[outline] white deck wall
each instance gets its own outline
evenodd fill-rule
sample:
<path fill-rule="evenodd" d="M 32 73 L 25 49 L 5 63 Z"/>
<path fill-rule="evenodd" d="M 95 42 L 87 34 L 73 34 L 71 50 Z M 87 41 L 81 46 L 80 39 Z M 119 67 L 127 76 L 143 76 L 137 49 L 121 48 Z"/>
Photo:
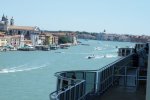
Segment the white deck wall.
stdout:
<path fill-rule="evenodd" d="M 147 77 L 147 82 L 146 95 L 146 100 L 150 100 L 150 42 L 149 44 L 149 49 L 148 60 L 148 64 Z"/>

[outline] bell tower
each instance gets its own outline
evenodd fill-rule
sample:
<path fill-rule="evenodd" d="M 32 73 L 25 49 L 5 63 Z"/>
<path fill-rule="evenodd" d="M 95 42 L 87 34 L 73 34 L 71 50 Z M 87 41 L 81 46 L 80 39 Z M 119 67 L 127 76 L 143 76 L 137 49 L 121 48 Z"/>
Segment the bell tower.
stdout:
<path fill-rule="evenodd" d="M 1 21 L 5 21 L 5 17 L 3 13 L 3 15 Z"/>
<path fill-rule="evenodd" d="M 10 20 L 10 25 L 14 25 L 14 21 L 13 16 Z"/>
<path fill-rule="evenodd" d="M 5 19 L 4 23 L 5 21 L 5 25 L 8 25 L 9 21 L 8 23 L 8 19 L 6 15 Z"/>

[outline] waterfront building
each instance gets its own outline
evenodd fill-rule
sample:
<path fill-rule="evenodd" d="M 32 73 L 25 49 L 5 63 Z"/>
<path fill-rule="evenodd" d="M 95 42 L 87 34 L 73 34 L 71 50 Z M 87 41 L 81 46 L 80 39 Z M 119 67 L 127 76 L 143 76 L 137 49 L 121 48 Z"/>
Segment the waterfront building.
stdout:
<path fill-rule="evenodd" d="M 124 41 L 125 42 L 130 41 L 130 38 L 128 36 L 124 35 L 120 35 L 118 39 L 118 41 Z"/>
<path fill-rule="evenodd" d="M 69 32 L 65 31 L 67 32 L 63 31 L 51 31 L 48 33 L 54 34 L 52 35 L 59 37 L 57 38 L 61 37 L 65 37 L 69 38 L 69 39 L 73 45 L 77 45 L 77 36 L 75 32 Z"/>
<path fill-rule="evenodd" d="M 104 34 L 105 33 L 102 32 L 98 33 L 96 39 L 99 40 L 105 40 L 103 38 Z"/>
<path fill-rule="evenodd" d="M 20 48 L 24 47 L 25 41 L 24 40 L 24 36 L 23 33 L 20 37 L 20 44 L 19 48 Z"/>
<path fill-rule="evenodd" d="M 46 34 L 45 37 L 45 45 L 52 45 L 53 43 L 53 35 L 51 34 Z"/>
<path fill-rule="evenodd" d="M 4 32 L 0 32 L 0 37 L 4 37 L 5 36 Z"/>
<path fill-rule="evenodd" d="M 41 33 L 39 36 L 39 45 L 44 45 L 45 41 L 45 34 Z"/>
<path fill-rule="evenodd" d="M 20 45 L 20 35 L 12 35 L 14 36 L 10 35 L 6 35 L 2 33 L 5 33 L 3 32 L 1 33 L 0 34 L 0 45 L 1 47 L 10 46 L 16 48 L 18 48 Z"/>
<path fill-rule="evenodd" d="M 72 32 L 73 33 L 69 33 L 68 32 L 67 37 L 70 38 L 71 42 L 73 45 L 77 45 L 77 38 L 76 34 Z"/>
<path fill-rule="evenodd" d="M 73 38 L 72 42 L 73 40 L 73 45 L 77 45 L 78 44 L 77 41 L 77 37 L 75 36 L 73 36 L 72 40 Z"/>
<path fill-rule="evenodd" d="M 58 36 L 56 36 L 50 33 L 45 32 L 41 32 L 43 33 L 39 35 L 39 42 L 40 40 L 39 44 L 44 45 L 58 45 Z"/>
<path fill-rule="evenodd" d="M 102 33 L 102 39 L 105 40 L 111 40 L 113 38 L 109 39 L 110 38 L 109 34 L 104 33 L 103 35 Z"/>
<path fill-rule="evenodd" d="M 20 45 L 20 40 L 21 36 L 19 35 L 14 35 L 12 36 L 6 36 L 7 41 L 7 45 L 11 46 L 15 48 L 18 48 Z"/>
<path fill-rule="evenodd" d="M 32 45 L 32 41 L 30 40 L 24 40 L 24 45 Z"/>
<path fill-rule="evenodd" d="M 39 27 L 35 26 L 36 27 L 28 26 L 18 26 L 14 24 L 14 20 L 13 16 L 10 20 L 10 25 L 7 17 L 8 16 L 4 16 L 3 14 L 1 21 L 0 22 L 0 30 L 6 32 L 8 36 L 9 35 L 19 35 L 23 34 L 24 35 L 24 39 L 31 40 L 32 41 L 32 45 L 38 45 L 39 35 L 41 31 L 40 31 Z"/>
<path fill-rule="evenodd" d="M 41 42 L 42 40 L 44 44 L 44 40 L 45 40 L 47 36 L 47 40 L 45 41 L 49 40 L 49 42 L 50 42 L 54 45 L 58 45 L 59 38 L 62 37 L 67 37 L 70 41 L 71 44 L 76 45 L 77 45 L 77 36 L 75 32 L 65 31 L 44 31 L 40 34 L 39 38 L 41 39 Z M 48 33 L 49 35 L 50 36 L 47 35 Z M 50 37 L 51 35 L 51 39 Z"/>
<path fill-rule="evenodd" d="M 7 45 L 7 39 L 4 37 L 0 37 L 0 47 L 3 47 Z"/>
<path fill-rule="evenodd" d="M 38 44 L 39 36 L 40 31 L 38 27 L 23 26 L 9 26 L 8 29 L 8 35 L 19 35 L 23 34 L 24 35 L 24 39 L 31 40 L 32 41 L 32 45 L 37 45 Z"/>
<path fill-rule="evenodd" d="M 53 35 L 53 40 L 52 40 L 54 45 L 58 45 L 58 42 L 59 38 L 58 37 Z"/>

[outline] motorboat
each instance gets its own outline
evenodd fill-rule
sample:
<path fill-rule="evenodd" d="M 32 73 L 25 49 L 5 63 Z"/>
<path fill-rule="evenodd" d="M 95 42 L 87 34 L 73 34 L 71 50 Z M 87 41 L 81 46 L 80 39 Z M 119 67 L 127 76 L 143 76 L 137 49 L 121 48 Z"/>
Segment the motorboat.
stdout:
<path fill-rule="evenodd" d="M 26 45 L 23 47 L 18 48 L 19 51 L 35 51 L 36 50 L 35 47 L 31 46 L 33 45 L 27 44 L 29 45 Z"/>
<path fill-rule="evenodd" d="M 103 49 L 99 47 L 95 47 L 95 50 L 101 50 Z"/>
<path fill-rule="evenodd" d="M 91 59 L 95 58 L 95 55 L 93 55 L 89 56 L 86 58 Z"/>

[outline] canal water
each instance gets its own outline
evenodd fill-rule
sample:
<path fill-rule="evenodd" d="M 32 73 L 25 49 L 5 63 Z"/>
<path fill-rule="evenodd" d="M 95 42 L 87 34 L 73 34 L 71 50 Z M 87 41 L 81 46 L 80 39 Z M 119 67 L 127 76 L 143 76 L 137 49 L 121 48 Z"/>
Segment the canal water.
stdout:
<path fill-rule="evenodd" d="M 134 46 L 134 43 L 126 42 L 111 42 L 107 41 L 85 40 L 79 40 L 84 44 L 82 45 L 74 46 L 70 47 L 67 49 L 62 49 L 51 51 L 16 51 L 0 52 L 0 100 L 49 100 L 49 94 L 54 91 L 55 91 L 56 87 L 56 78 L 53 73 L 60 71 L 73 70 L 94 70 L 99 69 L 104 66 L 114 61 L 119 58 L 117 55 L 117 47 L 121 47 Z M 96 57 L 93 59 L 86 59 L 93 54 Z M 90 44 L 88 45 L 83 45 L 85 44 Z"/>

